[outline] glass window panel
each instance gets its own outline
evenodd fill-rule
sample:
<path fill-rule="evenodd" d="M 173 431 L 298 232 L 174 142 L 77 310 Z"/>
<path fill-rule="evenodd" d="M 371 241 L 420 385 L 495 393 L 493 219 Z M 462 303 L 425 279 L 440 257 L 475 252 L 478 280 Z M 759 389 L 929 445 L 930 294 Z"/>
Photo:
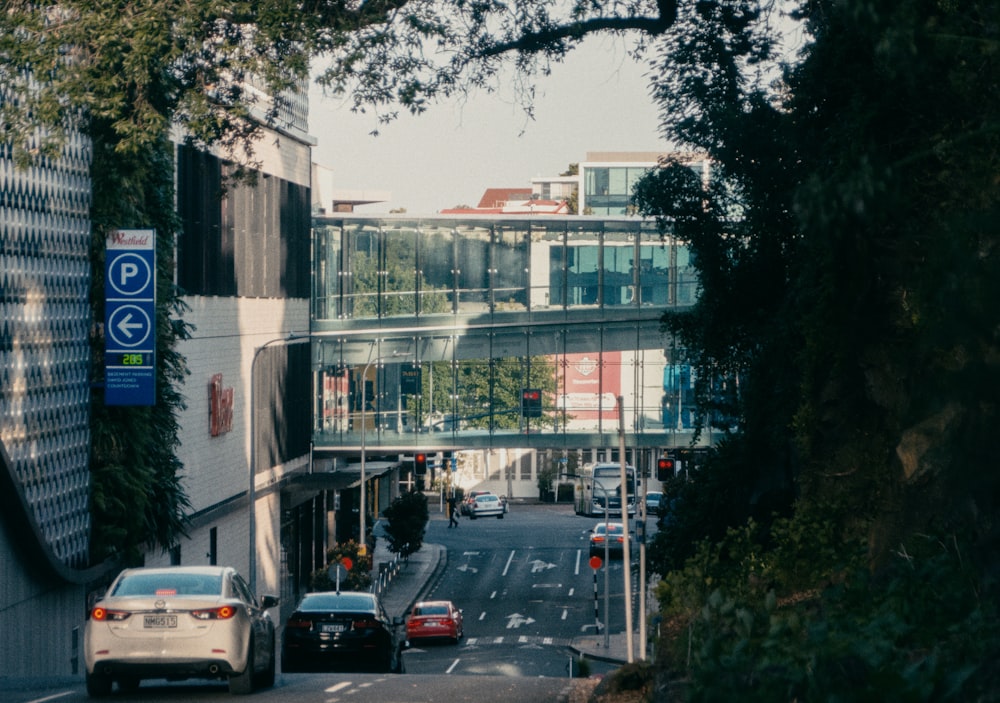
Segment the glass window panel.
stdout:
<path fill-rule="evenodd" d="M 635 277 L 635 235 L 628 231 L 612 231 L 613 224 L 609 223 L 609 231 L 606 231 L 603 242 L 602 302 L 606 306 L 626 306 L 636 304 Z"/>
<path fill-rule="evenodd" d="M 565 283 L 566 268 L 564 243 L 566 228 L 565 223 L 546 223 L 540 225 L 532 223 L 530 239 L 530 270 L 531 274 L 530 293 L 530 305 L 532 310 L 541 310 L 553 307 L 562 307 L 566 304 Z"/>
<path fill-rule="evenodd" d="M 489 274 L 491 227 L 477 224 L 463 224 L 455 227 L 456 259 L 458 266 L 456 273 L 458 300 L 458 313 L 479 314 L 489 311 Z"/>
<path fill-rule="evenodd" d="M 523 311 L 527 309 L 528 292 L 526 282 L 530 268 L 533 281 L 536 276 L 546 277 L 548 271 L 543 267 L 538 273 L 529 264 L 529 235 L 526 224 L 499 224 L 494 231 L 493 257 L 491 266 L 492 272 L 494 309 L 500 311 Z"/>
<path fill-rule="evenodd" d="M 342 230 L 338 227 L 326 224 L 313 227 L 313 238 L 315 249 L 315 270 L 313 278 L 314 284 L 312 307 L 313 317 L 318 320 L 325 320 L 337 317 L 340 313 L 340 263 Z"/>
<path fill-rule="evenodd" d="M 346 317 L 359 318 L 373 318 L 378 316 L 379 290 L 378 263 L 380 234 L 377 225 L 347 223 L 344 229 L 344 246 L 341 267 L 343 273 L 342 288 L 344 292 L 344 312 Z"/>
<path fill-rule="evenodd" d="M 416 312 L 416 275 L 417 231 L 414 225 L 387 227 L 384 236 L 384 249 L 385 253 L 382 272 L 385 295 L 382 305 L 382 316 L 413 316 Z"/>
<path fill-rule="evenodd" d="M 446 223 L 439 226 L 432 224 L 422 227 L 419 233 L 419 252 L 418 256 L 419 268 L 419 314 L 423 315 L 453 312 L 455 271 L 454 242 L 454 229 Z"/>
<path fill-rule="evenodd" d="M 599 301 L 599 280 L 600 230 L 580 228 L 568 231 L 566 254 L 567 306 L 596 306 Z"/>
<path fill-rule="evenodd" d="M 693 305 L 696 301 L 700 289 L 698 277 L 688 247 L 677 245 L 677 256 L 677 305 Z"/>
<path fill-rule="evenodd" d="M 613 195 L 628 195 L 627 185 L 627 179 L 628 169 L 623 167 L 617 167 L 608 169 L 608 186 L 607 193 Z"/>

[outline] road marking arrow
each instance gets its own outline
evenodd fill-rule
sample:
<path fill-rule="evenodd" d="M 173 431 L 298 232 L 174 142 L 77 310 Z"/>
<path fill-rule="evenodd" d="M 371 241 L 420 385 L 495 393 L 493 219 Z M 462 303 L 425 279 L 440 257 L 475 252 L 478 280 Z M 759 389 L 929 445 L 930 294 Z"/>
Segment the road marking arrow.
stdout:
<path fill-rule="evenodd" d="M 468 564 L 464 564 L 464 565 L 457 567 L 457 570 L 464 572 L 470 572 L 474 574 L 478 572 L 477 568 L 469 566 Z"/>
<path fill-rule="evenodd" d="M 529 563 L 532 565 L 532 573 L 536 573 L 538 572 L 556 567 L 556 564 L 546 562 L 542 560 L 535 560 Z"/>
<path fill-rule="evenodd" d="M 515 613 L 507 616 L 508 622 L 507 629 L 516 629 L 525 624 L 530 624 L 536 622 L 532 618 Z"/>

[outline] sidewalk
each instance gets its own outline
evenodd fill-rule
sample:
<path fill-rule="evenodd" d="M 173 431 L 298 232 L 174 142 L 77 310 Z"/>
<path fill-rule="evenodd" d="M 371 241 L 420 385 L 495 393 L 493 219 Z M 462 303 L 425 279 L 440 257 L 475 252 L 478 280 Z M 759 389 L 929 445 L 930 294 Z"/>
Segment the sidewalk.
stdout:
<path fill-rule="evenodd" d="M 444 569 L 447 561 L 447 553 L 442 545 L 424 543 L 419 551 L 399 561 L 397 570 L 388 574 L 380 595 L 382 603 L 390 617 L 405 617 L 415 602 L 419 600 Z M 387 548 L 387 539 L 379 538 L 372 553 L 372 575 L 374 580 L 379 579 L 380 565 L 390 565 L 397 557 Z"/>
<path fill-rule="evenodd" d="M 419 551 L 399 563 L 399 568 L 385 584 L 381 594 L 382 603 L 390 617 L 405 617 L 415 602 L 420 600 L 446 567 L 447 551 L 442 545 L 424 543 Z M 575 637 L 571 641 L 568 648 L 576 654 L 586 658 L 613 663 L 624 663 L 628 662 L 627 649 L 627 637 L 625 633 L 609 634 L 606 648 L 604 634 Z M 378 539 L 372 555 L 373 579 L 378 577 L 380 563 L 390 564 L 395 557 L 387 548 L 385 539 Z M 638 652 L 638 636 L 634 636 L 633 649 Z M 637 654 L 633 660 L 639 660 Z"/>

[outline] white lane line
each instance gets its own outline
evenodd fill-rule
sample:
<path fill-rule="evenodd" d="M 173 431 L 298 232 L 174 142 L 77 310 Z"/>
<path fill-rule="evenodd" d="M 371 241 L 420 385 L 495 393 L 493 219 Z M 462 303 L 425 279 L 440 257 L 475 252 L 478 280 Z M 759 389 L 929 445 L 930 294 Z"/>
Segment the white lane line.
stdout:
<path fill-rule="evenodd" d="M 55 694 L 41 698 L 34 699 L 26 703 L 42 703 L 60 698 L 67 696 L 72 695 L 72 691 L 66 691 L 59 693 Z"/>
<path fill-rule="evenodd" d="M 503 576 L 507 576 L 509 569 L 515 555 L 515 550 L 512 550 L 510 554 L 504 569 L 502 573 Z"/>
<path fill-rule="evenodd" d="M 485 612 L 487 611 L 483 611 L 479 617 L 479 621 L 481 621 L 485 619 L 487 613 Z"/>
<path fill-rule="evenodd" d="M 326 693 L 336 693 L 344 688 L 348 687 L 353 684 L 348 681 L 344 681 L 324 689 Z"/>
<path fill-rule="evenodd" d="M 582 551 L 578 549 L 576 555 L 575 566 L 574 571 L 574 575 L 580 575 L 581 559 Z"/>
<path fill-rule="evenodd" d="M 451 674 L 455 668 L 456 668 L 460 661 L 460 659 L 455 659 L 451 665 L 448 668 L 445 673 L 447 674 Z"/>

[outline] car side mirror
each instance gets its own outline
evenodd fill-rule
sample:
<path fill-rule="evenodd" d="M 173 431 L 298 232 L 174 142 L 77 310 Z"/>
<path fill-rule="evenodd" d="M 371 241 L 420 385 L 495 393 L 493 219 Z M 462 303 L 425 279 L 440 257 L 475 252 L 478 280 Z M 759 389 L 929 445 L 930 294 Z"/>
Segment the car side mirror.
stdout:
<path fill-rule="evenodd" d="M 269 609 L 275 607 L 279 604 L 280 600 L 278 596 L 269 594 L 265 594 L 267 595 L 262 595 L 260 600 L 262 609 Z"/>

